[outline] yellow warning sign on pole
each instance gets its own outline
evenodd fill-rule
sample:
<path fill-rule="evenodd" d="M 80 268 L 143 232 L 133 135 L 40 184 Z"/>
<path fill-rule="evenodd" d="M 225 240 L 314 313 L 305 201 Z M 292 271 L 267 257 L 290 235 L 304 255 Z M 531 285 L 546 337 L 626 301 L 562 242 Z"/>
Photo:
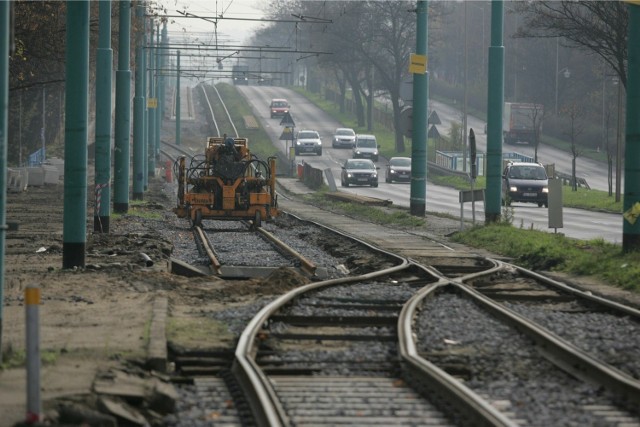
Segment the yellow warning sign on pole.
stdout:
<path fill-rule="evenodd" d="M 413 54 L 413 52 L 410 56 L 409 72 L 413 74 L 425 74 L 427 69 L 427 56 L 425 55 Z"/>
<path fill-rule="evenodd" d="M 148 98 L 147 101 L 147 108 L 157 108 L 157 98 Z"/>

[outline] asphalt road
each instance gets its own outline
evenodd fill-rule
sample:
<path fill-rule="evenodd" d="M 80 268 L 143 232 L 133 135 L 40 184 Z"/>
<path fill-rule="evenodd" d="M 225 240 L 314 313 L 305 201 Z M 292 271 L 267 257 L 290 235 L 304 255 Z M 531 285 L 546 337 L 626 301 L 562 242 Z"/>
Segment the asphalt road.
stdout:
<path fill-rule="evenodd" d="M 340 187 L 340 168 L 346 158 L 351 158 L 351 149 L 331 149 L 331 138 L 336 127 L 342 127 L 339 123 L 302 96 L 291 90 L 285 88 L 268 86 L 237 86 L 240 91 L 253 107 L 255 115 L 261 122 L 274 143 L 283 152 L 287 153 L 290 143 L 279 140 L 283 128 L 280 124 L 281 118 L 271 119 L 268 107 L 272 98 L 286 98 L 291 105 L 291 114 L 295 123 L 295 131 L 303 129 L 313 129 L 319 132 L 323 142 L 323 156 L 301 155 L 291 160 L 295 163 L 306 162 L 317 168 L 330 169 L 337 186 Z M 514 226 L 553 232 L 560 232 L 570 237 L 584 240 L 600 238 L 619 245 L 622 241 L 622 216 L 618 214 L 610 214 L 567 208 L 563 208 L 563 227 L 557 229 L 549 228 L 548 211 L 533 204 L 513 203 Z M 385 184 L 384 175 L 386 159 L 382 158 L 377 164 L 379 168 L 379 188 L 363 187 L 340 188 L 341 191 L 350 192 L 378 198 L 391 200 L 394 205 L 409 207 L 410 184 L 402 183 Z M 426 211 L 445 213 L 459 217 L 461 213 L 458 191 L 447 187 L 442 187 L 428 183 L 426 190 Z M 606 189 L 606 166 L 589 160 L 579 158 L 578 169 L 587 179 L 592 188 Z M 539 159 L 543 164 L 553 159 L 557 170 L 565 172 L 566 164 L 570 165 L 571 159 L 570 154 L 542 145 L 539 149 Z M 433 103 L 432 107 L 435 108 L 443 124 L 439 126 L 440 133 L 446 133 L 451 120 L 459 120 L 460 115 L 456 110 L 438 103 Z M 474 218 L 478 222 L 484 222 L 484 207 L 482 202 L 476 202 L 473 207 L 471 203 L 464 203 L 463 217 L 466 221 Z M 486 137 L 483 133 L 484 123 L 476 118 L 468 117 L 468 125 L 476 130 L 478 149 L 483 151 L 486 146 Z M 517 147 L 520 153 L 531 155 L 533 150 L 529 147 Z M 510 146 L 503 151 L 512 151 Z"/>

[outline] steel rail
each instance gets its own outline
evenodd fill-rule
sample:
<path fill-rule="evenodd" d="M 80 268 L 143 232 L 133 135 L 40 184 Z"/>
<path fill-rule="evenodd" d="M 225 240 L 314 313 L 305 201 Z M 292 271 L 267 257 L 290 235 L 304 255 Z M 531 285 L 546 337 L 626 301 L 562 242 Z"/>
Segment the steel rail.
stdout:
<path fill-rule="evenodd" d="M 219 127 L 215 116 L 213 110 L 213 108 L 210 101 L 205 89 L 205 84 L 200 84 L 202 85 L 199 85 L 202 90 L 205 100 L 206 101 L 209 108 L 210 113 L 212 121 L 213 124 L 215 128 L 215 132 L 217 135 L 221 135 Z"/>
<path fill-rule="evenodd" d="M 289 419 L 276 394 L 268 378 L 256 363 L 257 346 L 258 336 L 263 326 L 273 314 L 289 302 L 304 293 L 317 289 L 338 285 L 372 279 L 409 268 L 411 265 L 407 259 L 336 230 L 310 221 L 306 221 L 340 235 L 348 237 L 369 248 L 389 256 L 397 260 L 399 265 L 378 271 L 356 276 L 312 283 L 295 289 L 279 297 L 261 309 L 250 321 L 238 340 L 232 371 L 241 385 L 248 400 L 256 421 L 259 426 L 277 427 L 290 425 Z"/>
<path fill-rule="evenodd" d="M 416 338 L 413 332 L 413 324 L 419 307 L 423 300 L 435 290 L 450 284 L 450 280 L 441 276 L 441 279 L 436 283 L 427 285 L 417 293 L 403 306 L 398 321 L 399 351 L 401 357 L 412 378 L 418 378 L 419 383 L 427 385 L 435 393 L 450 403 L 454 402 L 456 410 L 461 411 L 464 417 L 475 426 L 485 426 L 518 427 L 517 423 L 511 420 L 492 406 L 488 402 L 462 383 L 432 363 L 419 356 L 417 349 Z M 431 270 L 419 264 L 415 265 L 431 274 Z"/>
<path fill-rule="evenodd" d="M 452 286 L 469 297 L 499 318 L 517 326 L 519 330 L 527 335 L 537 343 L 543 354 L 549 361 L 572 375 L 585 380 L 595 382 L 616 393 L 621 394 L 628 403 L 640 401 L 640 382 L 629 375 L 591 356 L 586 352 L 532 321 L 494 301 L 463 282 L 468 281 L 470 277 L 477 277 L 482 276 L 484 272 L 480 272 L 454 279 L 446 279 L 447 285 Z M 560 284 L 562 289 L 571 290 L 576 296 L 587 297 L 593 301 L 602 301 L 612 308 L 621 305 L 606 300 L 583 293 Z M 534 273 L 518 267 L 517 270 L 523 270 L 531 276 L 545 278 Z M 425 297 L 432 290 L 422 295 L 421 300 Z M 621 306 L 626 309 L 635 310 L 625 306 Z M 504 269 L 509 266 L 503 265 Z"/>
<path fill-rule="evenodd" d="M 210 262 L 210 266 L 214 273 L 219 275 L 220 273 L 221 265 L 214 253 L 212 246 L 206 235 L 200 226 L 194 226 L 194 231 L 199 239 L 204 250 Z"/>
<path fill-rule="evenodd" d="M 212 86 L 216 93 L 220 101 L 220 103 L 226 114 L 229 122 L 232 128 L 233 128 L 233 132 L 236 137 L 239 137 L 238 131 L 230 114 L 223 99 L 216 86 L 212 84 Z"/>
<path fill-rule="evenodd" d="M 302 270 L 306 272 L 312 276 L 315 274 L 317 267 L 316 265 L 294 249 L 289 246 L 274 235 L 260 227 L 261 228 L 256 228 L 256 231 L 266 238 L 270 242 L 290 256 L 294 258 L 299 261 L 301 266 Z"/>
<path fill-rule="evenodd" d="M 540 345 L 548 359 L 557 366 L 575 376 L 597 382 L 606 388 L 622 395 L 629 402 L 640 402 L 640 382 L 631 376 L 591 356 L 586 352 L 519 314 L 495 302 L 490 298 L 466 284 L 470 280 L 491 274 L 495 269 L 470 274 L 453 279 L 449 279 L 451 283 L 457 284 L 463 291 L 492 310 L 496 315 L 522 326 L 524 331 Z M 492 260 L 502 269 L 511 269 L 569 294 L 577 298 L 581 298 L 604 306 L 619 313 L 640 319 L 640 311 L 634 308 L 590 294 L 521 267 L 496 260 Z"/>

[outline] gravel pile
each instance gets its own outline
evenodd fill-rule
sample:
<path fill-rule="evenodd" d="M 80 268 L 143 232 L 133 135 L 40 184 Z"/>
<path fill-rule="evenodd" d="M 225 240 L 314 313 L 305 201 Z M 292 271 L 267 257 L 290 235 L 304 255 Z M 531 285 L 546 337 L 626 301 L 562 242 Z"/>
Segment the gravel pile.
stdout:
<path fill-rule="evenodd" d="M 545 426 L 615 426 L 618 422 L 608 422 L 593 412 L 585 409 L 585 405 L 615 405 L 612 396 L 598 387 L 580 381 L 562 371 L 541 356 L 533 341 L 494 319 L 472 302 L 453 294 L 443 292 L 425 302 L 416 322 L 416 331 L 419 350 L 424 357 L 446 370 L 447 366 L 456 368 L 458 372 L 465 372 L 465 384 L 477 393 L 490 401 L 509 400 L 511 405 L 507 410 L 514 413 L 511 417 L 525 420 L 528 425 Z"/>

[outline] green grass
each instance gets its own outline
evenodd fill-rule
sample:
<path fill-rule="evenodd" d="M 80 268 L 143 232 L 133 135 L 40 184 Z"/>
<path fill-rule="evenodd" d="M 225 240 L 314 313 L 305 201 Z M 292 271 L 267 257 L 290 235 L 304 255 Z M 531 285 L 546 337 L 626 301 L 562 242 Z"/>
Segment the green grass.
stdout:
<path fill-rule="evenodd" d="M 316 206 L 320 206 L 324 209 L 367 220 L 377 224 L 386 225 L 392 225 L 403 228 L 410 228 L 421 227 L 425 225 L 425 219 L 410 215 L 408 211 L 392 207 L 387 207 L 383 208 L 355 203 L 336 201 L 326 196 L 326 188 L 318 192 L 303 196 L 307 202 Z"/>
<path fill-rule="evenodd" d="M 583 241 L 567 238 L 559 234 L 554 234 L 536 230 L 524 230 L 505 224 L 497 224 L 471 228 L 453 235 L 451 240 L 473 247 L 481 247 L 494 253 L 513 258 L 515 263 L 529 269 L 557 271 L 578 275 L 593 276 L 624 289 L 640 292 L 640 284 L 637 279 L 640 275 L 640 252 L 625 254 L 620 246 L 608 243 L 601 239 Z"/>
<path fill-rule="evenodd" d="M 2 354 L 2 364 L 0 364 L 0 371 L 15 368 L 26 366 L 27 355 L 24 350 L 13 351 L 11 348 Z M 56 350 L 41 350 L 40 355 L 41 365 L 49 365 L 55 363 L 60 355 L 60 351 Z"/>
<path fill-rule="evenodd" d="M 125 216 L 123 215 L 139 217 L 144 219 L 155 220 L 163 220 L 163 210 L 159 210 L 148 203 L 143 201 L 132 201 L 126 214 L 122 214 L 113 212 L 111 213 L 111 217 L 115 220 L 121 219 Z"/>

